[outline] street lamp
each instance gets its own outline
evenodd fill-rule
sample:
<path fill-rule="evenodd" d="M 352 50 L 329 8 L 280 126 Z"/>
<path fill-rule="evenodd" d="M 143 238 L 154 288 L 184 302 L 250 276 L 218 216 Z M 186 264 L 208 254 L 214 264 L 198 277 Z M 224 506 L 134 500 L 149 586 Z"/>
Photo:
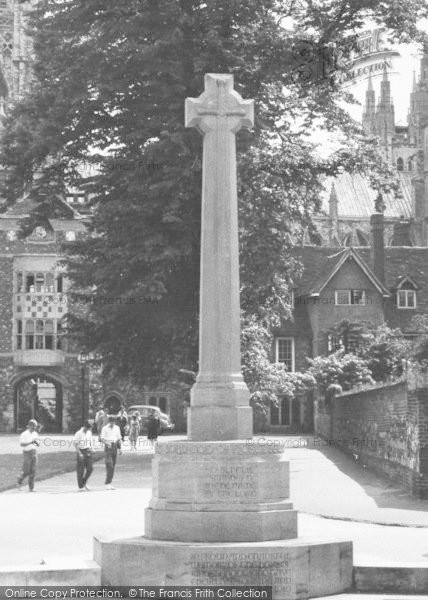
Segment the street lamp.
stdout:
<path fill-rule="evenodd" d="M 86 364 L 90 359 L 90 355 L 82 352 L 78 354 L 77 359 L 81 366 L 81 395 L 82 417 L 82 427 L 87 420 L 88 416 L 88 409 L 89 397 L 85 393 L 85 378 Z"/>

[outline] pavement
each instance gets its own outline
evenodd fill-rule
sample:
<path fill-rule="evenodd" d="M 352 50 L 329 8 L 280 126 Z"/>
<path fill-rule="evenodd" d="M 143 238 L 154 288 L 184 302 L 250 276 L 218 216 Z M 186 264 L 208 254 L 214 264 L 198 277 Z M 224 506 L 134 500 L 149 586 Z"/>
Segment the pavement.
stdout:
<path fill-rule="evenodd" d="M 354 564 L 361 566 L 413 566 L 428 567 L 428 500 L 420 501 L 371 473 L 334 448 L 323 446 L 314 437 L 298 438 L 271 436 L 258 436 L 251 443 L 276 445 L 283 444 L 285 457 L 290 461 L 291 498 L 299 512 L 299 537 L 351 539 L 354 543 Z M 95 462 L 93 474 L 89 482 L 91 492 L 78 492 L 75 473 L 69 473 L 41 481 L 36 481 L 36 492 L 10 490 L 0 494 L 0 531 L 3 542 L 0 546 L 0 565 L 34 565 L 52 557 L 92 558 L 93 535 L 128 537 L 144 534 L 144 510 L 151 497 L 151 462 L 154 450 L 142 437 L 137 451 L 133 453 L 126 444 L 124 454 L 118 458 L 114 482 L 116 489 L 110 492 L 104 489 L 105 468 L 103 461 Z M 0 436 L 0 453 L 7 453 L 17 446 L 17 436 Z M 167 436 L 162 442 L 172 439 L 184 439 L 184 436 Z M 71 436 L 57 436 L 66 442 L 71 440 Z M 41 444 L 41 451 L 45 452 L 46 444 Z"/>

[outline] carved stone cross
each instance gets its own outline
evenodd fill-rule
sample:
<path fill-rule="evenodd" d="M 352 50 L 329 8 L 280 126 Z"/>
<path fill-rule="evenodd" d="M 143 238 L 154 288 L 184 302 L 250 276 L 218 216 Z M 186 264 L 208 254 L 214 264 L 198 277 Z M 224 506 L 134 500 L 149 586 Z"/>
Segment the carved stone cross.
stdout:
<path fill-rule="evenodd" d="M 241 439 L 252 436 L 252 411 L 249 405 L 249 393 L 241 374 L 238 221 L 235 134 L 240 128 L 253 126 L 253 100 L 244 100 L 233 88 L 233 75 L 207 74 L 205 78 L 205 90 L 199 98 L 187 98 L 185 106 L 185 123 L 187 127 L 197 127 L 204 137 L 203 153 L 201 264 L 199 342 L 199 372 L 191 394 L 191 406 L 189 411 L 188 434 L 190 440 L 212 440 Z"/>

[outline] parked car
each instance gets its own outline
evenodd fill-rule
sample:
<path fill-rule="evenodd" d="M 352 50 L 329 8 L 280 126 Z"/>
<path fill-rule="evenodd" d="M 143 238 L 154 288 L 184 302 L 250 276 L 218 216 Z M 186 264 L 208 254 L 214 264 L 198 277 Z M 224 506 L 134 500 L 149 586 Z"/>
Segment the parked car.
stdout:
<path fill-rule="evenodd" d="M 147 431 L 147 425 L 150 414 L 156 413 L 159 419 L 160 426 L 159 427 L 159 434 L 166 432 L 173 432 L 175 425 L 168 414 L 162 412 L 157 406 L 147 405 L 132 405 L 127 409 L 128 417 L 131 418 L 134 413 L 138 411 L 141 421 L 140 429 L 142 433 Z"/>

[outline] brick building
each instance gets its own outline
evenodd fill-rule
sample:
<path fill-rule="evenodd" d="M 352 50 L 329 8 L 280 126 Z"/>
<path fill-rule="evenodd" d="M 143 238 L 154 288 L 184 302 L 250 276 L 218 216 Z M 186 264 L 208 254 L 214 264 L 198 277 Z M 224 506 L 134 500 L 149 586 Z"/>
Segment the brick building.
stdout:
<path fill-rule="evenodd" d="M 306 358 L 327 354 L 336 349 L 336 343 L 331 334 L 331 328 L 344 319 L 369 322 L 376 326 L 385 323 L 394 328 L 399 327 L 408 338 L 419 335 L 412 325 L 412 318 L 418 314 L 428 314 L 428 247 L 384 246 L 384 217 L 380 212 L 371 217 L 371 248 L 339 248 L 310 246 L 294 247 L 293 256 L 303 264 L 302 276 L 295 281 L 293 319 L 283 323 L 275 338 L 274 347 L 275 360 L 286 364 L 290 371 L 301 371 L 307 368 Z M 271 407 L 271 426 L 299 430 L 311 430 L 313 416 L 312 401 L 308 396 L 291 400 L 283 398 L 278 408 Z"/>
<path fill-rule="evenodd" d="M 78 361 L 78 350 L 71 348 L 64 336 L 63 318 L 67 310 L 67 281 L 64 270 L 60 263 L 61 258 L 60 247 L 63 242 L 85 234 L 84 218 L 74 211 L 69 219 L 50 219 L 39 223 L 28 237 L 21 239 L 19 234 L 21 220 L 30 214 L 31 203 L 24 198 L 0 217 L 0 275 L 2 283 L 0 291 L 0 431 L 15 431 L 24 428 L 29 418 L 35 417 L 41 421 L 44 432 L 56 432 L 72 430 L 80 423 L 83 409 L 82 398 L 81 366 Z"/>
<path fill-rule="evenodd" d="M 295 282 L 293 320 L 282 325 L 275 338 L 273 352 L 274 360 L 285 363 L 290 371 L 305 370 L 306 358 L 326 354 L 336 347 L 329 330 L 343 320 L 371 322 L 375 326 L 385 323 L 392 327 L 399 327 L 409 338 L 417 335 L 410 322 L 415 314 L 428 314 L 428 55 L 421 57 L 419 78 L 415 78 L 410 96 L 407 124 L 396 124 L 394 104 L 387 71 L 383 71 L 377 100 L 373 82 L 369 77 L 362 122 L 367 133 L 377 137 L 379 153 L 396 172 L 399 185 L 398 190 L 382 194 L 381 198 L 364 175 L 343 173 L 327 182 L 327 193 L 322 210 L 314 219 L 319 235 L 312 238 L 305 236 L 304 245 L 293 249 L 293 254 L 304 265 L 301 279 Z M 313 430 L 313 402 L 309 396 L 291 399 L 282 399 L 278 407 L 271 406 L 270 421 L 272 429 L 291 430 Z"/>

